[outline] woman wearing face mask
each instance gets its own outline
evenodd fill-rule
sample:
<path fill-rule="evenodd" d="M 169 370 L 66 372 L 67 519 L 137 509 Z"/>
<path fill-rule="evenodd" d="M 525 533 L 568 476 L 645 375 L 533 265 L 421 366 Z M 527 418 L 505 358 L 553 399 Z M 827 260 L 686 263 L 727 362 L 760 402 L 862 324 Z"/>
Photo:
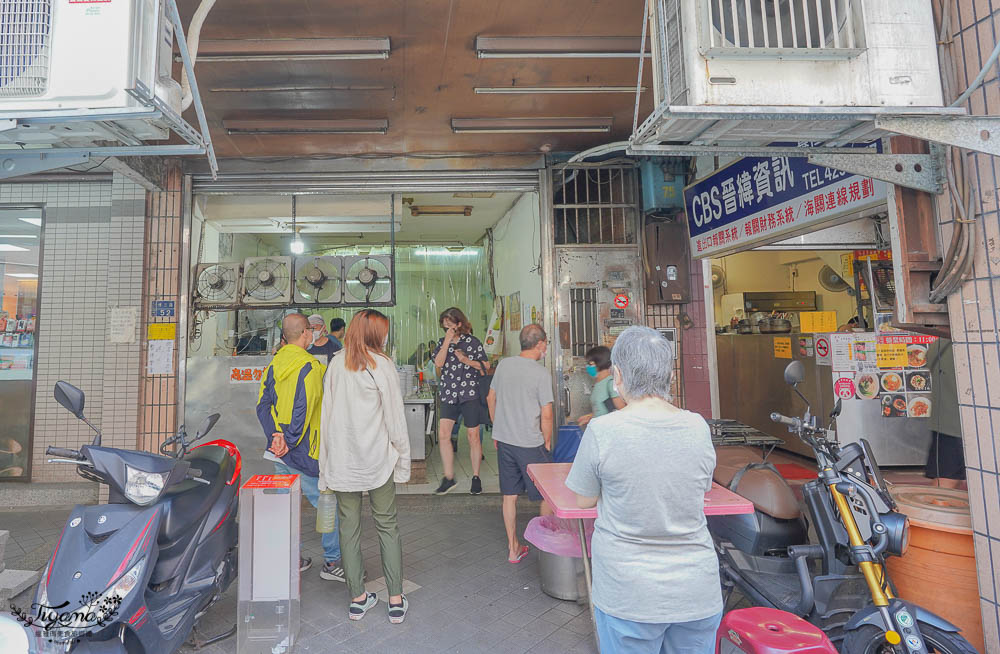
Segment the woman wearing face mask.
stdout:
<path fill-rule="evenodd" d="M 460 416 L 466 424 L 473 475 L 469 492 L 475 495 L 483 492 L 479 474 L 482 457 L 482 449 L 479 426 L 485 421 L 480 398 L 479 378 L 489 374 L 489 367 L 485 351 L 480 341 L 472 335 L 472 327 L 463 312 L 456 307 L 447 309 L 440 315 L 439 324 L 446 333 L 431 355 L 439 375 L 439 392 L 441 405 L 439 427 L 439 450 L 444 470 L 444 477 L 435 493 L 440 495 L 449 492 L 456 484 L 454 477 L 454 451 L 451 445 L 452 430 Z"/>
<path fill-rule="evenodd" d="M 592 413 L 579 417 L 578 424 L 584 430 L 591 419 L 625 407 L 625 402 L 618 394 L 614 386 L 611 370 L 611 352 L 609 348 L 602 346 L 591 348 L 586 354 L 587 365 L 586 370 L 589 376 L 596 380 L 590 397 L 591 401 Z"/>
<path fill-rule="evenodd" d="M 403 622 L 407 609 L 407 600 L 402 594 L 402 555 L 395 500 L 395 484 L 408 482 L 410 475 L 410 447 L 398 374 L 394 363 L 385 353 L 389 327 L 389 319 L 378 311 L 367 309 L 356 313 L 346 334 L 344 350 L 333 356 L 324 381 L 319 460 L 319 489 L 336 491 L 342 559 L 351 598 L 349 618 L 358 621 L 377 604 L 376 594 L 365 590 L 361 544 L 362 494 L 368 492 L 372 516 L 378 533 L 383 570 L 389 594 L 388 618 L 393 625 Z"/>

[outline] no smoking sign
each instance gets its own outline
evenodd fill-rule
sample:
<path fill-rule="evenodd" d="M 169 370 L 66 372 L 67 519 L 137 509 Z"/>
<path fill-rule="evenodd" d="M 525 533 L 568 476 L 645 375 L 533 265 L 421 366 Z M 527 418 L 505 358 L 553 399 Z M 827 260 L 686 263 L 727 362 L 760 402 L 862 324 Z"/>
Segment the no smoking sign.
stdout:
<path fill-rule="evenodd" d="M 617 294 L 614 299 L 614 304 L 616 308 L 623 309 L 627 307 L 629 303 L 629 299 L 627 295 L 621 294 Z"/>
<path fill-rule="evenodd" d="M 831 360 L 831 351 L 829 338 L 826 336 L 817 336 L 815 340 L 815 351 L 816 363 L 819 365 L 832 365 Z"/>

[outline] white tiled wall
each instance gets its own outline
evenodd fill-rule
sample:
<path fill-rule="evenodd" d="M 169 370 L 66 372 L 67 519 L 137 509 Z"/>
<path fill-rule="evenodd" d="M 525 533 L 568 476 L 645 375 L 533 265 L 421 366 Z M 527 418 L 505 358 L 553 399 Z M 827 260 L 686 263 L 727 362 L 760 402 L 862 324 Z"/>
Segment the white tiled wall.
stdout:
<path fill-rule="evenodd" d="M 145 206 L 145 190 L 117 174 L 109 183 L 0 184 L 0 204 L 42 204 L 45 209 L 39 317 L 37 330 L 38 350 L 32 469 L 32 481 L 79 481 L 73 466 L 46 464 L 44 451 L 47 446 L 76 447 L 92 439 L 93 433 L 52 399 L 53 385 L 60 379 L 73 383 L 87 393 L 86 413 L 91 422 L 103 429 L 105 445 L 134 446 L 136 440 L 140 362 L 137 325 L 133 344 L 110 344 L 107 337 L 108 315 L 115 306 L 140 306 L 142 293 L 142 266 Z"/>

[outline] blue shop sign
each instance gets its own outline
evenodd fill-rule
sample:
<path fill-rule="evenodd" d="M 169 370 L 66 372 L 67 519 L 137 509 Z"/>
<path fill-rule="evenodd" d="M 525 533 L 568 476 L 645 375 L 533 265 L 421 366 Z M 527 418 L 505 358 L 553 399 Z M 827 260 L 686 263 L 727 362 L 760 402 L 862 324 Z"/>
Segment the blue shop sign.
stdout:
<path fill-rule="evenodd" d="M 754 245 L 781 240 L 885 202 L 886 183 L 838 170 L 810 164 L 805 157 L 744 157 L 685 188 L 684 199 L 693 257 L 702 258 L 743 250 Z"/>

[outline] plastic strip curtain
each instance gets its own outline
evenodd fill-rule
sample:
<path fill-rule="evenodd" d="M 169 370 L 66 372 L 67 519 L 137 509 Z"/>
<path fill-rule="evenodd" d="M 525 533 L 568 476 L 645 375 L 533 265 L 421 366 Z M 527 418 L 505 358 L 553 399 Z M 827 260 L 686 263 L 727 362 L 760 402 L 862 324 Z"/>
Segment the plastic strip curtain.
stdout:
<path fill-rule="evenodd" d="M 438 323 L 439 313 L 452 306 L 462 310 L 471 322 L 475 336 L 483 340 L 493 303 L 484 247 L 467 247 L 461 250 L 430 246 L 396 246 L 396 306 L 376 308 L 390 317 L 390 353 L 398 365 L 410 364 L 422 369 L 432 348 L 444 334 Z M 323 316 L 328 324 L 333 317 L 342 317 L 348 325 L 354 313 L 364 307 L 339 309 L 320 309 L 314 312 Z M 324 252 L 331 255 L 353 255 L 358 253 L 354 247 Z M 389 248 L 372 247 L 370 254 L 389 254 Z"/>

